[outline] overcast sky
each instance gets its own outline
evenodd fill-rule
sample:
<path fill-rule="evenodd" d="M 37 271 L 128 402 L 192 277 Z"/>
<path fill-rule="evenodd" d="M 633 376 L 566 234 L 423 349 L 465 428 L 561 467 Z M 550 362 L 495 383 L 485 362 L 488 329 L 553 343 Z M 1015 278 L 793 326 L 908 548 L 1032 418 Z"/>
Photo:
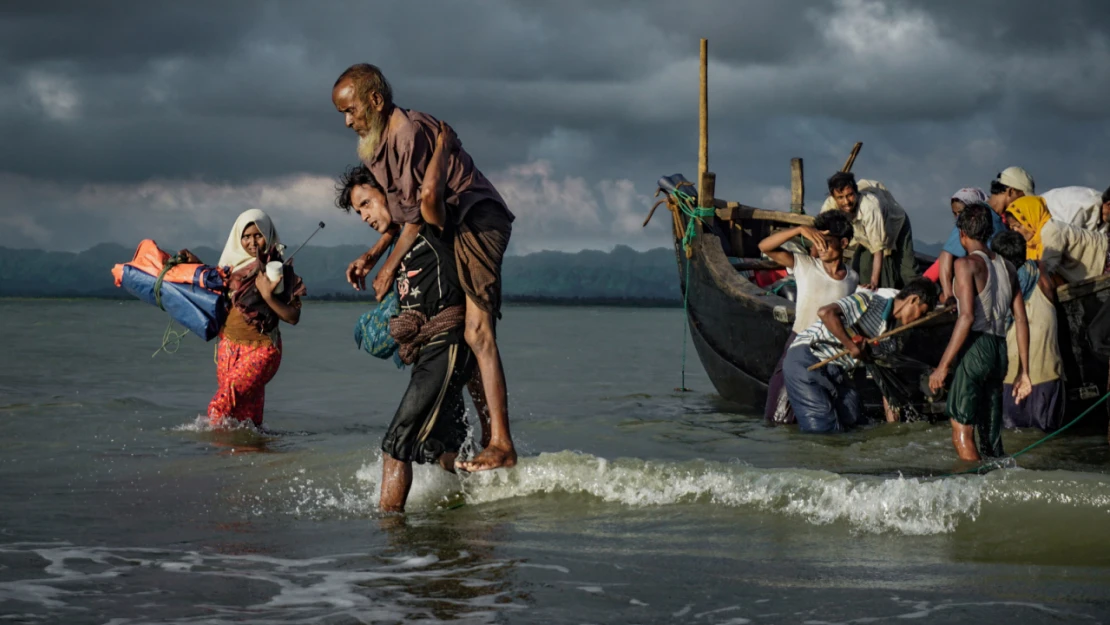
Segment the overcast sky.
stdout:
<path fill-rule="evenodd" d="M 372 243 L 376 235 L 332 206 L 334 175 L 356 161 L 355 138 L 330 103 L 330 88 L 341 70 L 358 61 L 378 64 L 392 83 L 397 103 L 451 122 L 481 170 L 494 181 L 517 215 L 511 251 L 609 249 L 619 242 L 643 249 L 667 244 L 667 219 L 639 228 L 660 175 L 679 172 L 696 177 L 698 38 L 708 37 L 710 53 L 710 168 L 718 174 L 717 196 L 768 208 L 788 208 L 790 157 L 805 158 L 808 212 L 820 207 L 826 177 L 841 165 L 854 141 L 866 144 L 854 168 L 859 176 L 883 181 L 910 214 L 916 239 L 939 241 L 952 225 L 947 199 L 960 186 L 984 186 L 1002 168 L 1017 163 L 1032 172 L 1039 190 L 1077 184 L 1103 189 L 1110 184 L 1110 3 L 1044 0 L 889 2 L 862 0 L 792 1 L 423 2 L 223 2 L 36 2 L 5 3 L 0 15 L 0 245 L 77 251 L 108 240 L 129 245 L 150 236 L 166 247 L 221 245 L 238 212 L 254 206 L 271 212 L 285 241 L 295 244 L 321 219 L 329 225 L 314 244 Z"/>

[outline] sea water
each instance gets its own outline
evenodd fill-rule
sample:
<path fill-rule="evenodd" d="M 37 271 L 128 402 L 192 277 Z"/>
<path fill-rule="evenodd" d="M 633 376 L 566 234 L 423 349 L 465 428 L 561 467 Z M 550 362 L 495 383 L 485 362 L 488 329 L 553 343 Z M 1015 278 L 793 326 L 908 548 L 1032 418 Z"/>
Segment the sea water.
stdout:
<path fill-rule="evenodd" d="M 507 307 L 498 331 L 507 374 L 513 434 L 522 457 L 517 469 L 458 476 L 418 466 L 407 515 L 379 515 L 380 441 L 406 385 L 408 372 L 356 350 L 351 329 L 366 305 L 306 302 L 301 325 L 285 329 L 282 369 L 267 388 L 265 430 L 211 431 L 202 415 L 215 387 L 213 344 L 185 335 L 175 354 L 157 353 L 167 318 L 157 309 L 137 302 L 5 300 L 0 309 L 0 623 L 152 623 L 711 623 L 1106 622 L 1110 617 L 1110 458 L 1105 436 L 1062 436 L 1017 459 L 1015 466 L 980 476 L 931 477 L 959 469 L 945 424 L 878 425 L 839 436 L 805 436 L 790 428 L 765 426 L 755 412 L 720 400 L 688 345 L 686 393 L 679 393 L 683 322 L 681 309 Z M 1040 438 L 1038 431 L 1005 432 L 1010 452 Z"/>

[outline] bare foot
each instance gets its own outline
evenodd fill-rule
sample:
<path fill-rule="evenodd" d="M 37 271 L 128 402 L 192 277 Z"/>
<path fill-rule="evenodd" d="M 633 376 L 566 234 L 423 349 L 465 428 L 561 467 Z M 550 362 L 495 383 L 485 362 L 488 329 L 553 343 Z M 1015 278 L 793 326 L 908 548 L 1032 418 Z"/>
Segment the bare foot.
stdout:
<path fill-rule="evenodd" d="M 491 445 L 487 447 L 472 460 L 468 461 L 457 461 L 454 467 L 467 472 L 476 472 L 502 468 L 510 468 L 515 466 L 517 461 L 517 455 L 511 443 L 506 447 Z"/>

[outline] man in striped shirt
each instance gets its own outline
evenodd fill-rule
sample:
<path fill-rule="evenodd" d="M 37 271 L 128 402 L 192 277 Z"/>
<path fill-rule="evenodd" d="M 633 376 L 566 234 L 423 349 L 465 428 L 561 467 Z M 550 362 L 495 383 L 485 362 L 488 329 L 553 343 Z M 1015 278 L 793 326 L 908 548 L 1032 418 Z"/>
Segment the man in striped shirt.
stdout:
<path fill-rule="evenodd" d="M 879 289 L 874 292 L 862 290 L 818 309 L 819 320 L 799 334 L 789 349 L 783 364 L 787 393 L 794 410 L 801 431 L 817 433 L 838 432 L 855 425 L 860 416 L 860 401 L 851 378 L 860 361 L 872 357 L 868 352 L 879 354 L 891 353 L 898 349 L 898 338 L 883 339 L 872 345 L 869 339 L 874 339 L 898 326 L 916 321 L 937 306 L 936 286 L 927 279 L 919 278 L 912 281 L 901 290 Z M 838 355 L 842 351 L 848 351 L 824 367 L 809 371 L 810 366 Z"/>

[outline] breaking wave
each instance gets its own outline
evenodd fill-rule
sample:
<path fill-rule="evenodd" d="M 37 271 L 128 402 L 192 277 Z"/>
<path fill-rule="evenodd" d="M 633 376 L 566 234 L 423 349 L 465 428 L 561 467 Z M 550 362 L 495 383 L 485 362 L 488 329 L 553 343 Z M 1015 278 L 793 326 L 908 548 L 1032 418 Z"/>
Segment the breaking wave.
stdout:
<path fill-rule="evenodd" d="M 999 470 L 985 476 L 967 476 L 933 479 L 845 475 L 824 471 L 797 469 L 763 469 L 732 463 L 698 461 L 661 462 L 632 459 L 609 460 L 587 454 L 565 451 L 524 458 L 515 469 L 456 476 L 428 466 L 414 466 L 414 482 L 407 509 L 417 512 L 465 504 L 480 505 L 520 498 L 553 494 L 590 497 L 625 506 L 644 507 L 692 504 L 719 506 L 795 517 L 817 526 L 844 522 L 852 531 L 925 535 L 953 532 L 960 523 L 975 522 L 985 505 L 1038 502 L 1077 507 L 1098 514 L 1110 507 L 1110 482 L 1103 476 L 1062 472 L 1039 472 L 1016 469 Z M 375 515 L 381 471 L 380 459 L 374 459 L 356 471 L 354 483 L 326 485 L 308 475 L 295 475 L 287 486 L 284 510 L 297 515 L 358 516 Z"/>

